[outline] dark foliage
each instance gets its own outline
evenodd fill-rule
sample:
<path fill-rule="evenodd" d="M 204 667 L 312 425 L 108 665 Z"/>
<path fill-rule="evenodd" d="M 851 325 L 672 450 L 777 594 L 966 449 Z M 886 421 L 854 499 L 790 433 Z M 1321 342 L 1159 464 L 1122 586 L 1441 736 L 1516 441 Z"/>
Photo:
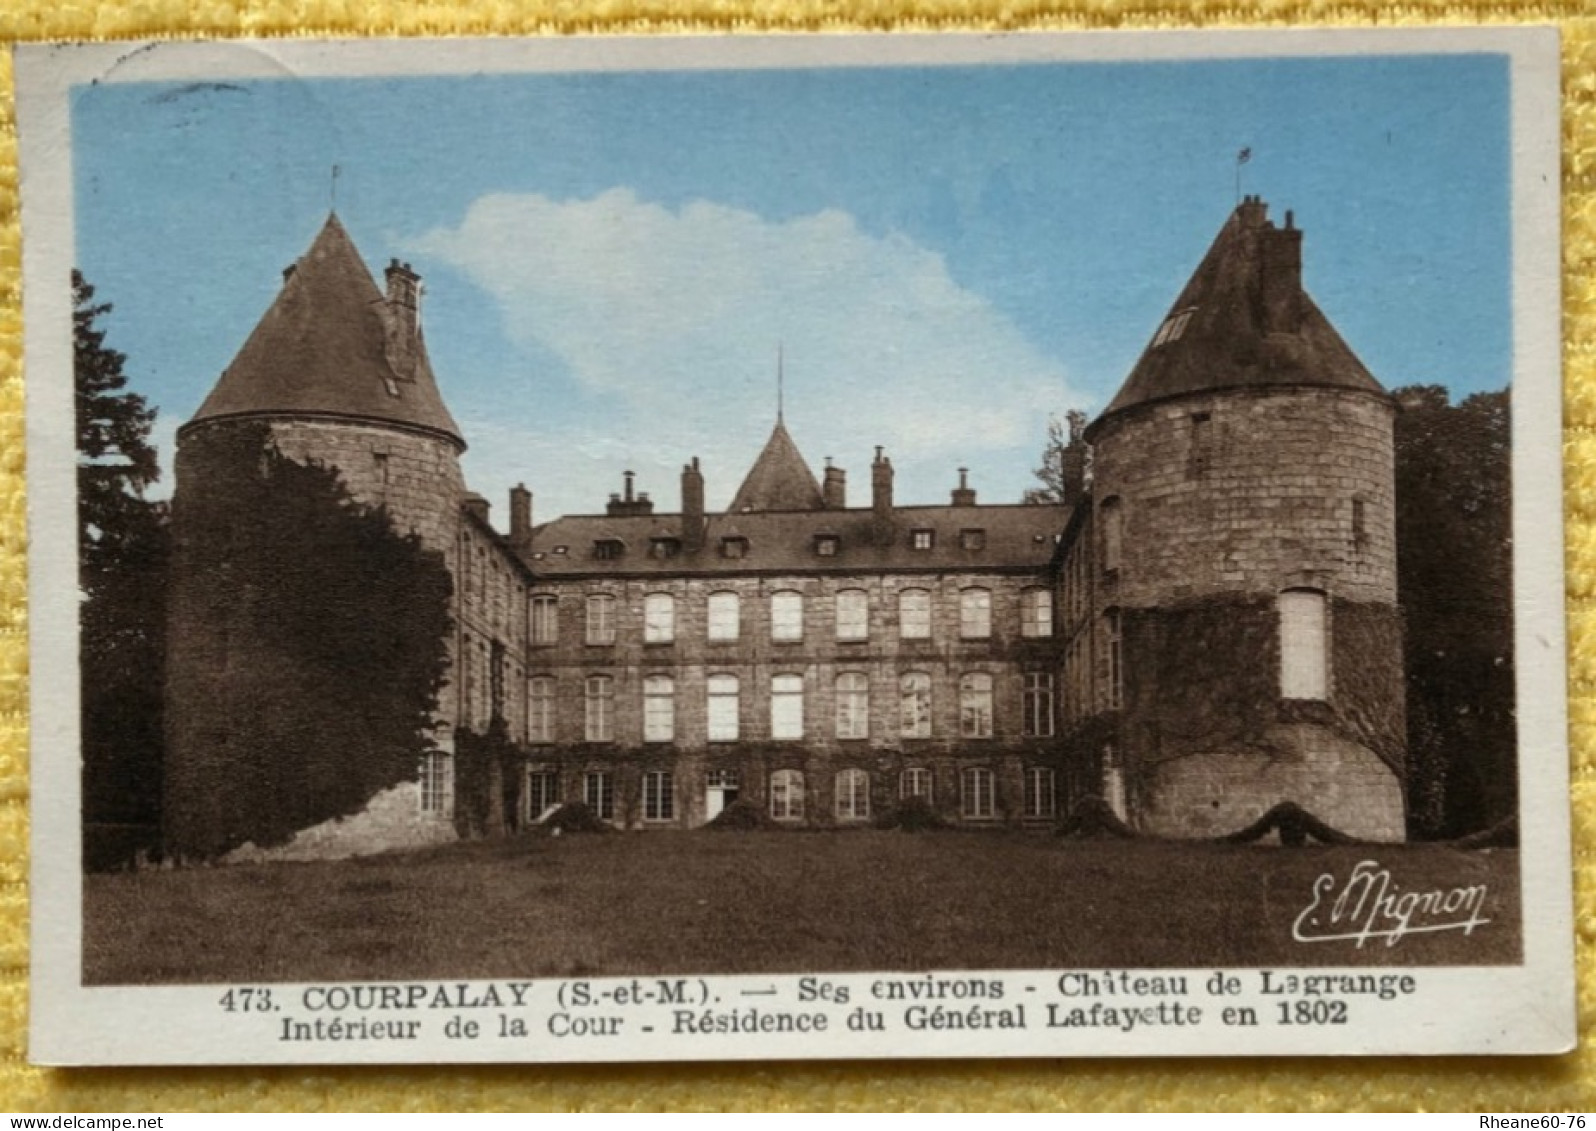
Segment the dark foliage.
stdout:
<path fill-rule="evenodd" d="M 1220 838 L 1223 842 L 1243 844 L 1256 842 L 1272 834 L 1277 834 L 1280 844 L 1291 847 L 1303 847 L 1311 840 L 1321 844 L 1334 845 L 1350 845 L 1360 843 L 1357 839 L 1341 832 L 1326 824 L 1294 803 L 1287 801 L 1274 806 L 1252 823 L 1244 828 Z"/>
<path fill-rule="evenodd" d="M 1077 501 L 1084 488 L 1084 478 L 1087 460 L 1087 446 L 1082 434 L 1088 418 L 1084 412 L 1072 408 L 1064 417 L 1049 416 L 1047 442 L 1042 455 L 1042 463 L 1032 472 L 1041 485 L 1024 491 L 1021 501 L 1027 504 L 1052 504 Z"/>
<path fill-rule="evenodd" d="M 463 838 L 502 834 L 506 829 L 507 817 L 517 812 L 516 796 L 517 768 L 524 761 L 522 753 L 509 739 L 504 719 L 494 718 L 484 736 L 461 727 L 455 731 L 455 827 Z"/>
<path fill-rule="evenodd" d="M 945 829 L 948 825 L 927 798 L 920 796 L 903 797 L 875 822 L 880 828 L 911 832 Z"/>
<path fill-rule="evenodd" d="M 412 536 L 396 534 L 385 511 L 354 502 L 333 469 L 294 462 L 277 451 L 264 424 L 205 429 L 186 438 L 180 457 L 180 488 L 174 507 L 170 734 L 183 730 L 183 762 L 169 764 L 166 824 L 169 847 L 182 855 L 210 857 L 248 841 L 263 846 L 284 842 L 296 830 L 358 811 L 377 792 L 417 776 L 447 664 L 450 579 L 441 557 Z"/>
<path fill-rule="evenodd" d="M 1403 408 L 1396 421 L 1397 524 L 1400 601 L 1407 618 L 1408 728 L 1410 833 L 1423 837 L 1455 837 L 1495 825 L 1516 813 L 1517 795 L 1511 553 L 1510 400 L 1508 391 L 1476 394 L 1453 406 L 1446 389 L 1428 385 L 1396 391 Z"/>
<path fill-rule="evenodd" d="M 703 827 L 716 831 L 737 830 L 761 830 L 778 828 L 779 824 L 772 818 L 760 804 L 746 800 L 737 800 L 728 805 Z"/>
<path fill-rule="evenodd" d="M 611 826 L 595 814 L 589 806 L 582 802 L 570 802 L 563 804 L 545 819 L 540 826 L 553 833 L 570 834 L 593 833 L 606 833 L 612 831 Z"/>
<path fill-rule="evenodd" d="M 165 595 L 168 543 L 163 507 L 142 497 L 158 476 L 157 456 L 148 438 L 156 416 L 143 397 L 128 391 L 124 355 L 107 347 L 100 322 L 112 306 L 94 303 L 94 289 L 74 270 L 74 366 L 78 463 L 81 712 L 85 865 L 93 870 L 129 863 L 138 852 L 156 849 L 160 816 Z"/>
<path fill-rule="evenodd" d="M 1056 831 L 1056 836 L 1087 840 L 1130 839 L 1140 835 L 1126 824 L 1102 797 L 1092 794 L 1083 797 L 1074 807 L 1069 815 Z"/>

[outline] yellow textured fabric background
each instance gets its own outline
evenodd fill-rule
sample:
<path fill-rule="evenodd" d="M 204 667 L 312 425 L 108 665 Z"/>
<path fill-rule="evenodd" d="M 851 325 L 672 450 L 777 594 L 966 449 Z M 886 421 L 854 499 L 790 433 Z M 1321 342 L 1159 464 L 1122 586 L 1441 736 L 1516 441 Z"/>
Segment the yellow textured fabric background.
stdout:
<path fill-rule="evenodd" d="M 1583 1051 L 1563 1058 L 1421 1060 L 904 1062 L 553 1068 L 44 1070 L 26 1064 L 28 797 L 24 431 L 15 124 L 9 56 L 0 59 L 0 1109 L 27 1111 L 601 1109 L 1341 1109 L 1588 1110 L 1596 1108 L 1596 1050 L 1592 1046 L 1596 923 L 1596 501 L 1596 77 L 1596 3 L 1337 0 L 1201 0 L 1188 4 L 1138 0 L 640 0 L 433 0 L 411 4 L 371 0 L 0 0 L 0 40 L 150 37 L 744 32 L 781 31 L 1044 29 L 1557 22 L 1563 34 L 1563 142 L 1565 459 L 1576 904 Z"/>

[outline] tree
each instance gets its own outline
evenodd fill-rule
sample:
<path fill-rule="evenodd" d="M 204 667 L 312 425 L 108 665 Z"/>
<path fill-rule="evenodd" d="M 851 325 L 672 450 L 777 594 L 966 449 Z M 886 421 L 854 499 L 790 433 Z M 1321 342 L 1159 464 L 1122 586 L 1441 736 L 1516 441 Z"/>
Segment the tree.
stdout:
<path fill-rule="evenodd" d="M 1512 571 L 1510 405 L 1509 391 L 1473 394 L 1454 407 L 1446 388 L 1420 385 L 1395 391 L 1402 408 L 1396 423 L 1398 596 L 1406 618 L 1405 660 L 1408 679 L 1409 808 L 1412 831 L 1419 836 L 1455 836 L 1488 827 L 1516 813 L 1517 793 Z"/>
<path fill-rule="evenodd" d="M 143 397 L 128 390 L 124 355 L 106 346 L 101 321 L 113 308 L 94 302 L 94 289 L 74 270 L 74 366 L 78 460 L 81 709 L 85 862 L 93 868 L 119 863 L 156 844 L 161 786 L 164 601 L 167 544 L 163 507 L 143 497 L 159 473 L 156 451 L 148 438 L 156 416 Z"/>
<path fill-rule="evenodd" d="M 437 698 L 447 672 L 451 580 L 440 554 L 395 531 L 386 510 L 354 501 L 334 467 L 297 462 L 278 451 L 267 424 L 236 424 L 200 430 L 186 437 L 179 455 L 179 489 L 174 501 L 168 709 L 172 756 L 167 767 L 165 834 L 168 849 L 179 856 L 213 857 L 249 841 L 261 847 L 284 843 L 298 830 L 358 812 L 379 792 L 415 778 L 430 744 Z"/>
<path fill-rule="evenodd" d="M 1042 486 L 1025 490 L 1021 501 L 1026 504 L 1054 504 L 1075 501 L 1083 490 L 1087 447 L 1082 435 L 1087 419 L 1085 412 L 1071 408 L 1062 420 L 1056 415 L 1049 415 L 1046 443 L 1040 464 L 1033 473 Z"/>

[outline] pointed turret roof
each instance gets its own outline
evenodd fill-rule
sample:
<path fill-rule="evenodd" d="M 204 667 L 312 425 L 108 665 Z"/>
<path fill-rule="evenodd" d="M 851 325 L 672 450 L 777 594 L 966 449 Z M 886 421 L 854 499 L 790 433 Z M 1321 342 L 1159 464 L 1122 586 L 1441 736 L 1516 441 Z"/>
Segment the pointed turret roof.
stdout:
<path fill-rule="evenodd" d="M 787 431 L 779 414 L 772 434 L 736 493 L 729 509 L 731 513 L 777 511 L 819 510 L 824 508 L 823 496 L 818 482 Z"/>
<path fill-rule="evenodd" d="M 394 424 L 441 434 L 465 448 L 459 429 L 442 402 L 413 310 L 400 310 L 383 295 L 336 214 L 331 214 L 307 252 L 287 271 L 279 294 L 190 423 L 221 418 L 282 414 L 327 416 Z M 389 271 L 402 270 L 412 283 L 416 277 L 397 265 Z"/>
<path fill-rule="evenodd" d="M 1283 229 L 1267 219 L 1267 205 L 1257 197 L 1246 197 L 1228 219 L 1103 417 L 1143 404 L 1182 395 L 1236 387 L 1316 385 L 1383 393 L 1383 389 L 1301 287 L 1301 231 L 1295 228 L 1289 211 Z"/>

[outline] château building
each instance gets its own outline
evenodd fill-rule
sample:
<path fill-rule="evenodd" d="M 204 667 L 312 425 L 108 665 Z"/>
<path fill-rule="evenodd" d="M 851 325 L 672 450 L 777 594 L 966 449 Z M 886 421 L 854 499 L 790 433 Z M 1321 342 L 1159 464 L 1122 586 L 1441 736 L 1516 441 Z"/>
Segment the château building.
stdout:
<path fill-rule="evenodd" d="M 1234 832 L 1280 801 L 1294 801 L 1330 825 L 1377 840 L 1403 837 L 1401 628 L 1396 606 L 1391 401 L 1301 288 L 1301 232 L 1249 197 L 1235 210 L 1114 400 L 1071 449 L 1091 452 L 1091 475 L 1060 505 L 982 503 L 962 468 L 945 504 L 904 504 L 895 498 L 892 460 L 879 447 L 870 462 L 868 498 L 850 506 L 846 471 L 828 460 L 817 478 L 780 419 L 725 512 L 705 510 L 706 469 L 693 457 L 682 468 L 677 509 L 661 510 L 631 474 L 595 512 L 535 521 L 531 491 L 511 489 L 507 536 L 494 529 L 487 500 L 466 490 L 458 463 L 466 441 L 445 407 L 426 352 L 417 273 L 394 261 L 378 289 L 336 215 L 288 272 L 278 297 L 179 439 L 174 519 L 181 540 L 185 496 L 207 489 L 203 437 L 244 424 L 266 428 L 284 456 L 337 468 L 348 491 L 441 554 L 453 581 L 449 679 L 438 704 L 434 746 L 414 781 L 374 796 L 364 812 L 300 832 L 285 852 L 335 854 L 515 829 L 572 800 L 623 829 L 696 828 L 740 800 L 791 826 L 865 824 L 916 796 L 953 824 L 1050 827 L 1087 796 L 1103 798 L 1131 827 L 1163 836 Z M 203 813 L 206 784 L 227 773 L 228 698 L 249 693 L 247 631 L 220 608 L 198 608 L 179 569 L 170 596 L 167 787 L 170 813 Z M 501 750 L 485 776 L 461 773 L 467 754 L 491 734 Z"/>

